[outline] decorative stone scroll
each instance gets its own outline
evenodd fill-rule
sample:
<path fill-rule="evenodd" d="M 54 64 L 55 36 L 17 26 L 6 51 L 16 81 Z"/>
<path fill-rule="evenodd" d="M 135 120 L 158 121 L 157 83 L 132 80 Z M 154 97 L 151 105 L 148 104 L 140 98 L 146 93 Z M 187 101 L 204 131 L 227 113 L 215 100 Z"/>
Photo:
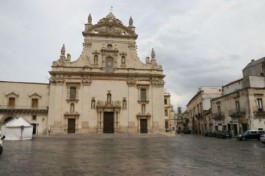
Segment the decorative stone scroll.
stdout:
<path fill-rule="evenodd" d="M 113 49 L 111 48 L 107 48 L 103 47 L 101 50 L 102 57 L 103 56 L 107 56 L 105 55 L 109 56 L 114 57 L 118 56 L 119 50 L 117 48 Z"/>
<path fill-rule="evenodd" d="M 165 83 L 163 79 L 161 78 L 157 78 L 155 77 L 151 79 L 151 84 L 157 86 L 163 86 Z"/>
<path fill-rule="evenodd" d="M 61 86 L 64 84 L 64 78 L 60 76 L 52 76 L 49 80 L 51 84 L 55 84 Z"/>
<path fill-rule="evenodd" d="M 136 85 L 136 79 L 133 77 L 129 77 L 127 81 L 127 85 L 130 87 L 132 87 Z"/>
<path fill-rule="evenodd" d="M 91 82 L 91 77 L 89 76 L 87 76 L 83 78 L 82 82 L 83 86 L 90 86 L 92 81 Z"/>

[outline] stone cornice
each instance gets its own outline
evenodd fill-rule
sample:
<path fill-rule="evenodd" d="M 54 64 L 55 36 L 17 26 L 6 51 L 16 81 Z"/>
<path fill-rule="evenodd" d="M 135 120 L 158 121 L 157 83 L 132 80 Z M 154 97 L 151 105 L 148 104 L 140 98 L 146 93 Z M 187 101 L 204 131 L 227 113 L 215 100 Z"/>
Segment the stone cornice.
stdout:
<path fill-rule="evenodd" d="M 101 76 L 112 77 L 126 77 L 130 76 L 137 77 L 155 77 L 164 78 L 165 76 L 161 70 L 161 74 L 157 73 L 125 73 L 114 73 L 96 72 L 76 72 L 58 71 L 50 71 L 49 73 L 52 75 L 61 75 L 82 76 L 96 76 L 103 77 Z"/>

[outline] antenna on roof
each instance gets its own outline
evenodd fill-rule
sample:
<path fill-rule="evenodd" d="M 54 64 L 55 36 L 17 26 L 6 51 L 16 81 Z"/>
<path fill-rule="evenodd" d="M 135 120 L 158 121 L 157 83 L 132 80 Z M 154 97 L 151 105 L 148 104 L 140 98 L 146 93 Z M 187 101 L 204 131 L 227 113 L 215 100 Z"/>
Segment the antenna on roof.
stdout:
<path fill-rule="evenodd" d="M 110 12 L 114 11 L 113 10 L 113 6 L 110 6 Z"/>

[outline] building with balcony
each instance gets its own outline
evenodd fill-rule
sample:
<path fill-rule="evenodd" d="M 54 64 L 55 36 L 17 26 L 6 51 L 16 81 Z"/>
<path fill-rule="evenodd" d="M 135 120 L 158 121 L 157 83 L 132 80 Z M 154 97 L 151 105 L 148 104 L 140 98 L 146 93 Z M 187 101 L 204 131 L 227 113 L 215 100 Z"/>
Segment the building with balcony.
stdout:
<path fill-rule="evenodd" d="M 161 133 L 165 131 L 164 76 L 162 66 L 158 64 L 154 49 L 150 49 L 151 53 L 151 57 L 146 57 L 145 62 L 141 61 L 137 53 L 136 40 L 138 36 L 133 25 L 133 19 L 130 17 L 128 26 L 126 26 L 110 12 L 107 16 L 99 20 L 96 24 L 92 24 L 92 17 L 89 15 L 84 31 L 82 33 L 84 37 L 83 50 L 79 58 L 72 60 L 71 55 L 66 53 L 65 45 L 62 47 L 59 58 L 52 63 L 50 74 L 49 84 L 0 82 L 0 119 L 3 124 L 8 119 L 20 116 L 26 117 L 30 122 L 38 124 L 38 134 L 48 133 L 52 134 L 75 133 Z"/>
<path fill-rule="evenodd" d="M 211 126 L 210 121 L 207 112 L 210 110 L 211 106 L 211 99 L 218 97 L 222 94 L 222 88 L 220 87 L 200 87 L 198 91 L 188 103 L 187 106 L 187 110 L 189 118 L 192 124 L 192 132 L 194 133 L 201 134 L 205 132 L 207 130 L 211 130 Z M 207 116 L 208 118 L 206 118 L 206 114 Z"/>
<path fill-rule="evenodd" d="M 232 82 L 222 87 L 223 91 L 223 95 L 217 98 L 213 99 L 211 103 L 215 129 L 216 130 L 229 130 L 235 135 L 243 132 L 249 129 L 254 130 L 265 129 L 265 116 L 263 103 L 265 94 L 265 81 L 264 72 L 265 58 L 262 58 L 256 61 L 252 60 L 243 70 L 243 78 Z M 221 115 L 219 119 L 218 116 L 214 117 L 216 115 Z"/>
<path fill-rule="evenodd" d="M 175 115 L 174 110 L 172 105 L 171 104 L 171 98 L 170 93 L 165 92 L 164 95 L 164 99 L 165 115 L 165 129 L 167 132 L 174 131 L 175 129 L 175 121 L 174 123 L 175 117 L 174 119 Z"/>
<path fill-rule="evenodd" d="M 180 107 L 177 108 L 177 113 L 175 115 L 175 120 L 176 132 L 179 133 L 183 132 L 184 129 L 189 130 L 191 130 L 192 129 L 190 121 L 188 117 L 188 115 L 187 110 L 183 112 L 182 113 L 182 108 Z"/>
<path fill-rule="evenodd" d="M 15 117 L 23 117 L 32 124 L 33 128 L 33 134 L 45 134 L 48 120 L 49 92 L 49 84 L 37 83 L 10 82 L 0 81 L 0 126 L 7 122 Z"/>

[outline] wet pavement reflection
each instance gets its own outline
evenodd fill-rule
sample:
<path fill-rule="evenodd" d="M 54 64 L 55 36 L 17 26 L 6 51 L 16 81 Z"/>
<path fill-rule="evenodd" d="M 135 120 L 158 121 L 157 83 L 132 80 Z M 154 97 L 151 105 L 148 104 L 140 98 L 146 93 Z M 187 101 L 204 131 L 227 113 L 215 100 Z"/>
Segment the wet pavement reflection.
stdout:
<path fill-rule="evenodd" d="M 257 141 L 244 141 L 240 142 L 235 139 L 221 139 L 206 137 L 195 135 L 178 135 L 174 136 L 156 135 L 126 135 L 104 134 L 99 134 L 95 135 L 76 135 L 41 137 L 36 137 L 30 141 L 5 141 L 3 154 L 0 159 L 0 176 L 11 175 L 26 175 L 41 176 L 45 175 L 68 176 L 89 176 L 130 175 L 171 176 L 252 176 L 265 176 L 265 145 Z"/>

